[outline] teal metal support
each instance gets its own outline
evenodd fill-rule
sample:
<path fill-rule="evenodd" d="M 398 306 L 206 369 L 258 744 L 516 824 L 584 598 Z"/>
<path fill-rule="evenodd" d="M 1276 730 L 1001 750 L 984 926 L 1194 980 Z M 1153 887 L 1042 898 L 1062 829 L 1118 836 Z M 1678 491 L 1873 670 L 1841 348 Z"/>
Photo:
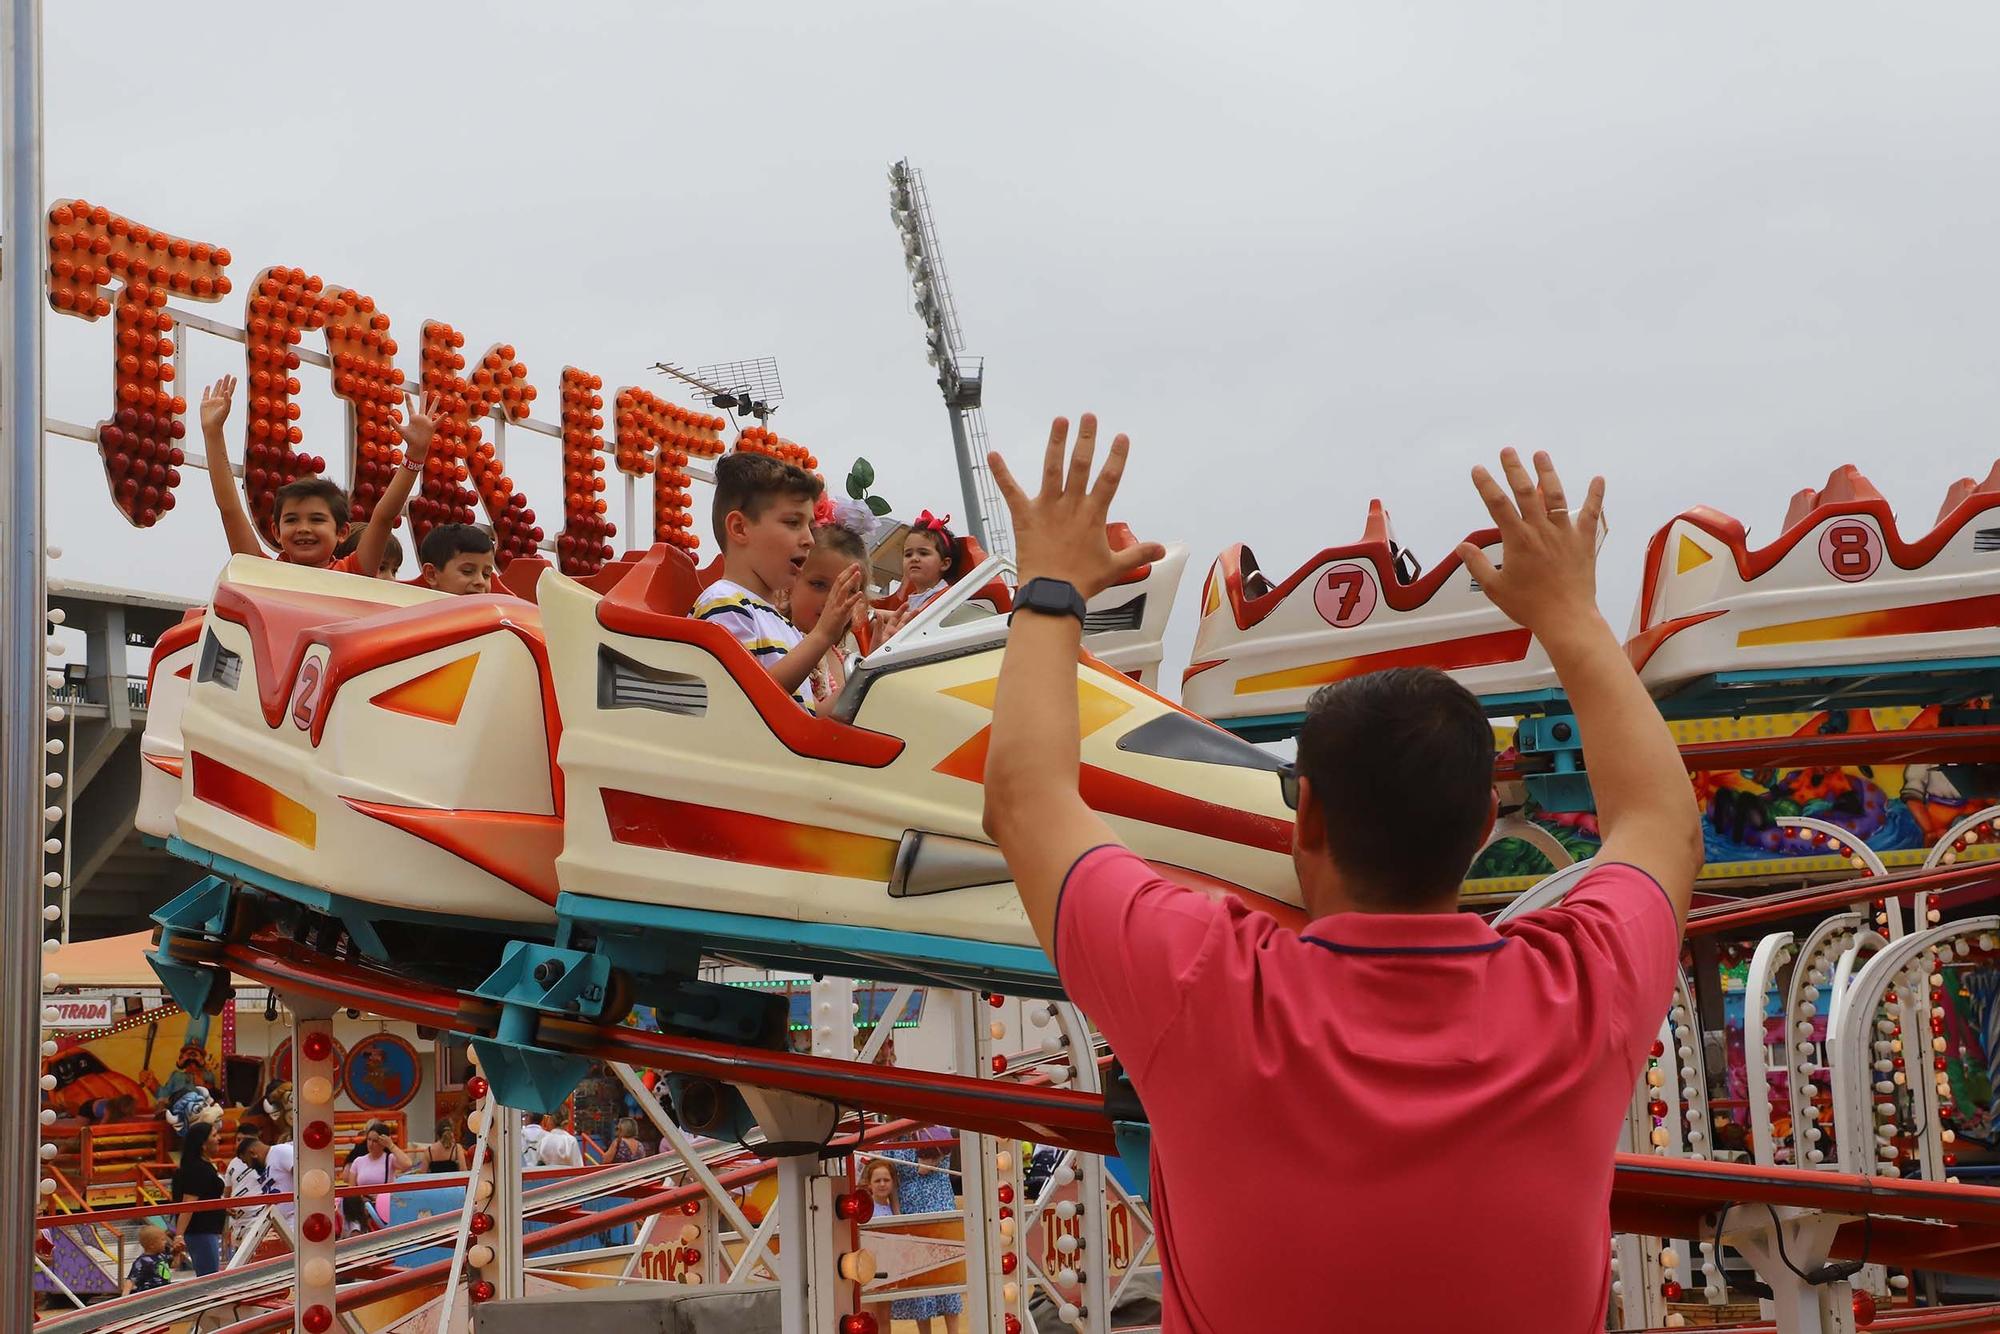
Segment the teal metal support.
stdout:
<path fill-rule="evenodd" d="M 590 1069 L 588 1058 L 544 1050 L 538 1043 L 540 1016 L 549 1013 L 595 1020 L 604 1018 L 604 1006 L 611 994 L 609 961 L 601 956 L 522 941 L 508 943 L 499 967 L 471 993 L 500 1006 L 496 1030 L 491 1038 L 475 1037 L 471 1043 L 501 1105 L 529 1112 L 551 1112 L 557 1110 Z"/>
<path fill-rule="evenodd" d="M 211 965 L 187 963 L 171 957 L 171 945 L 177 940 L 219 941 L 225 934 L 235 886 L 218 876 L 210 875 L 197 882 L 152 915 L 160 930 L 158 944 L 145 955 L 150 966 L 176 1004 L 191 1017 L 205 1014 L 225 1000 L 230 990 L 226 971 Z"/>

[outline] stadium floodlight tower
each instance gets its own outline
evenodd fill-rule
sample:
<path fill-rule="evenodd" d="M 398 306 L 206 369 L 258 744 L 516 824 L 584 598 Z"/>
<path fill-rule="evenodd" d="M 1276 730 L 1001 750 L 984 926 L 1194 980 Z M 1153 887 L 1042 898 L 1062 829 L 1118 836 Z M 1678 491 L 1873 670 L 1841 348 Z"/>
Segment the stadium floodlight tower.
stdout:
<path fill-rule="evenodd" d="M 966 529 L 990 554 L 1011 555 L 1011 537 L 1005 512 L 986 464 L 987 440 L 982 411 L 983 359 L 963 355 L 956 313 L 921 172 L 902 159 L 889 168 L 891 214 L 900 235 L 915 297 L 915 309 L 926 327 L 927 359 L 935 368 L 948 411 L 961 484 Z"/>

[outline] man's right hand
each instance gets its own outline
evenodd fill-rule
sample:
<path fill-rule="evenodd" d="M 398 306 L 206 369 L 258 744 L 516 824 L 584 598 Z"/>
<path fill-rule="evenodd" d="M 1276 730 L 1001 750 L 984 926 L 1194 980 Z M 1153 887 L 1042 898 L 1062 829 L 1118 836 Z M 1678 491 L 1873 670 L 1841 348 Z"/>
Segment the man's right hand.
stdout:
<path fill-rule="evenodd" d="M 220 432 L 225 424 L 231 408 L 237 380 L 233 375 L 225 375 L 203 391 L 199 411 L 201 424 L 205 434 L 213 435 Z"/>
<path fill-rule="evenodd" d="M 1553 633 L 1602 620 L 1596 603 L 1595 568 L 1603 502 L 1603 478 L 1593 478 L 1581 504 L 1573 511 L 1547 452 L 1534 455 L 1535 472 L 1532 476 L 1511 447 L 1500 455 L 1506 488 L 1481 466 L 1473 469 L 1473 481 L 1502 536 L 1502 562 L 1497 566 L 1471 542 L 1459 545 L 1458 553 L 1486 596 L 1515 623 L 1534 632 L 1545 643 Z"/>
<path fill-rule="evenodd" d="M 1533 476 L 1511 448 L 1501 454 L 1506 489 L 1483 469 L 1474 469 L 1474 481 L 1503 537 L 1502 559 L 1498 567 L 1467 543 L 1458 551 L 1488 597 L 1513 621 L 1531 631 L 1547 653 L 1578 725 L 1602 839 L 1598 860 L 1635 865 L 1659 882 L 1679 921 L 1684 921 L 1704 852 L 1702 832 L 1685 765 L 1674 738 L 1596 605 L 1594 573 L 1603 497 L 1603 479 L 1595 478 L 1574 514 L 1547 454 L 1536 454 Z"/>

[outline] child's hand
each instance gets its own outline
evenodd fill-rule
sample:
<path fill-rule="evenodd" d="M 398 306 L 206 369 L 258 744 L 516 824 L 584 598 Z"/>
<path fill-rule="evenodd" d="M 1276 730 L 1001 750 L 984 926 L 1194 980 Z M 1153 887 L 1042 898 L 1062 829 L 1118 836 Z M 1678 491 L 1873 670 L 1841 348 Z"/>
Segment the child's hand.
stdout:
<path fill-rule="evenodd" d="M 436 428 L 436 418 L 441 415 L 442 407 L 434 395 L 427 395 L 421 411 L 416 408 L 414 399 L 406 395 L 405 414 L 406 420 L 398 425 L 398 432 L 405 446 L 405 461 L 413 467 L 420 467 L 427 457 Z"/>
<path fill-rule="evenodd" d="M 920 610 L 906 604 L 900 607 L 873 611 L 872 643 L 879 645 L 897 633 Z"/>
<path fill-rule="evenodd" d="M 233 375 L 225 375 L 203 391 L 199 409 L 201 425 L 205 433 L 212 435 L 221 432 L 230 411 L 237 382 Z"/>
<path fill-rule="evenodd" d="M 840 636 L 853 621 L 857 608 L 864 599 L 866 588 L 863 572 L 858 566 L 849 565 L 835 582 L 815 629 L 829 647 L 838 641 Z"/>

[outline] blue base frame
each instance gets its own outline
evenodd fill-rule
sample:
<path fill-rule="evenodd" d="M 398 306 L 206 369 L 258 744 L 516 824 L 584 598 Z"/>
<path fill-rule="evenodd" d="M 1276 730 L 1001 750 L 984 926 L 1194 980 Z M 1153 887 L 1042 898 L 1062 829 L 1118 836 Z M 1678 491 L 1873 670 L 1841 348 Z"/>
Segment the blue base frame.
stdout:
<path fill-rule="evenodd" d="M 677 941 L 699 941 L 703 952 L 757 966 L 795 972 L 855 977 L 896 984 L 935 985 L 1049 999 L 1064 998 L 1054 968 L 1040 948 L 994 944 L 939 935 L 810 922 L 630 902 L 565 892 L 558 897 L 557 911 L 564 925 L 652 933 Z"/>
<path fill-rule="evenodd" d="M 1719 673 L 1695 680 L 1657 701 L 1663 714 L 1670 719 L 1684 719 L 1815 712 L 1822 710 L 1950 705 L 2000 693 L 2000 655 L 1873 664 L 1745 670 Z"/>
<path fill-rule="evenodd" d="M 648 936 L 656 957 L 680 954 L 692 959 L 704 953 L 786 971 L 847 976 L 895 984 L 934 985 L 1056 1000 L 1064 999 L 1053 965 L 1038 947 L 1000 945 L 939 935 L 800 921 L 645 904 L 563 892 L 558 898 L 556 927 L 511 922 L 495 933 L 530 942 L 567 942 L 578 926 L 615 934 Z M 200 848 L 176 836 L 157 844 L 180 858 L 230 880 L 269 892 L 341 921 L 368 958 L 394 964 L 373 923 L 396 920 L 460 931 L 479 925 L 455 916 L 362 901 L 299 883 Z M 609 950 L 614 958 L 632 947 L 628 940 Z"/>
<path fill-rule="evenodd" d="M 1694 680 L 1655 700 L 1664 716 L 1673 720 L 1816 712 L 1823 710 L 1951 705 L 2000 694 L 2000 655 L 1888 663 L 1760 669 L 1716 673 Z M 1569 714 L 1572 709 L 1560 688 L 1480 696 L 1480 702 L 1489 716 L 1523 718 Z M 1255 743 L 1294 737 L 1306 714 L 1301 711 L 1214 720 L 1225 729 Z"/>
<path fill-rule="evenodd" d="M 380 963 L 394 962 L 375 929 L 375 921 L 397 921 L 461 931 L 487 925 L 456 916 L 363 901 L 302 884 L 255 868 L 225 855 L 212 853 L 174 836 L 157 845 L 176 856 L 223 877 L 285 898 L 309 909 L 340 920 L 364 955 Z M 491 934 L 538 941 L 552 940 L 553 928 L 522 922 L 510 922 Z"/>

